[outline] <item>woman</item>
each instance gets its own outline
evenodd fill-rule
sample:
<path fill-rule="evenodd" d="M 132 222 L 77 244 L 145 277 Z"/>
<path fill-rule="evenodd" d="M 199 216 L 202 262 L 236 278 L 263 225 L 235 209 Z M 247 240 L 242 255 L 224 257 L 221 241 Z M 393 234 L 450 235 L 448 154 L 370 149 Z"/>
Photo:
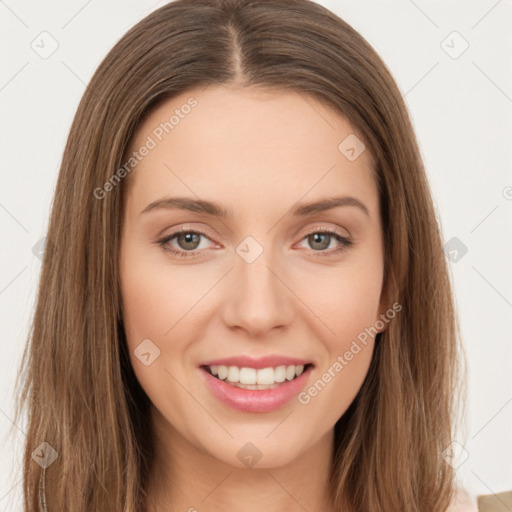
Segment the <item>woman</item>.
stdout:
<path fill-rule="evenodd" d="M 24 385 L 19 402 L 28 408 L 29 424 L 24 464 L 25 511 L 90 511 L 231 510 L 428 511 L 461 510 L 450 449 L 462 389 L 459 335 L 442 243 L 430 192 L 408 113 L 393 78 L 377 54 L 355 30 L 326 9 L 308 0 L 177 0 L 155 11 L 130 30 L 103 60 L 81 100 L 65 149 L 53 205 L 32 334 L 23 359 Z"/>

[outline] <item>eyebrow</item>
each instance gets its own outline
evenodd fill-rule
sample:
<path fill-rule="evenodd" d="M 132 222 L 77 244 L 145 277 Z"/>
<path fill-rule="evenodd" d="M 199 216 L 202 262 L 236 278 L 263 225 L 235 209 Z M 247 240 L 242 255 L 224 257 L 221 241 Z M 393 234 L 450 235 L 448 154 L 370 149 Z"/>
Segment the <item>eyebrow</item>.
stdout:
<path fill-rule="evenodd" d="M 217 203 L 205 200 L 182 197 L 164 197 L 147 205 L 141 212 L 141 214 L 162 209 L 178 209 L 225 218 L 234 216 L 232 211 L 224 208 Z M 343 206 L 350 206 L 355 207 L 363 211 L 366 216 L 370 217 L 369 210 L 361 201 L 354 197 L 350 196 L 338 196 L 320 200 L 315 202 L 305 203 L 297 203 L 291 210 L 292 216 L 299 217 L 303 217 L 335 208 Z"/>

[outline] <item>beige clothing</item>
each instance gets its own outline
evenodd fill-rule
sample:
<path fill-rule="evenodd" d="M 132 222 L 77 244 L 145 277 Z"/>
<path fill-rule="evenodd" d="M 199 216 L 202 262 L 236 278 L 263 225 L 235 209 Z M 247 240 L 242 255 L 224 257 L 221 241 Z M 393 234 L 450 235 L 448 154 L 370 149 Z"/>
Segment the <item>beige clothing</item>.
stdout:
<path fill-rule="evenodd" d="M 458 488 L 455 498 L 451 505 L 449 507 L 446 512 L 512 512 L 512 490 L 495 494 L 481 495 L 477 496 L 468 492 L 465 488 Z"/>
<path fill-rule="evenodd" d="M 478 512 L 512 512 L 512 490 L 509 491 L 503 492 L 495 494 L 483 495 L 479 495 L 477 499 L 478 503 Z"/>
<path fill-rule="evenodd" d="M 512 512 L 512 491 L 508 491 L 495 494 L 484 494 L 477 496 L 467 491 L 466 489 L 459 487 L 452 503 L 445 512 Z"/>

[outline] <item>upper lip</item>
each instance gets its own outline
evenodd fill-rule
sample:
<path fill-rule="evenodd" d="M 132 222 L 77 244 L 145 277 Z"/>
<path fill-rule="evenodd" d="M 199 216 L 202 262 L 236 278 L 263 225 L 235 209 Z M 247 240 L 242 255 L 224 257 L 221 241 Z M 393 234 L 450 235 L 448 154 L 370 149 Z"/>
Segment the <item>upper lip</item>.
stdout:
<path fill-rule="evenodd" d="M 314 364 L 310 361 L 298 358 L 279 355 L 270 355 L 258 358 L 254 358 L 249 356 L 242 356 L 236 356 L 202 362 L 199 366 L 205 366 L 220 365 L 227 366 L 248 367 L 258 369 L 270 367 L 287 366 L 293 365 L 297 366 L 301 365 Z"/>

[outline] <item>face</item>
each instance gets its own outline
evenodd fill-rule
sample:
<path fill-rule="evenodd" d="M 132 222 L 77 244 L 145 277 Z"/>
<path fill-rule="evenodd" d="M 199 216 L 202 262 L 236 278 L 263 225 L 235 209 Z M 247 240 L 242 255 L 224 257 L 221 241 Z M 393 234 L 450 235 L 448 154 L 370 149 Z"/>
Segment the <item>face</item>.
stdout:
<path fill-rule="evenodd" d="M 260 454 L 259 467 L 274 467 L 292 462 L 326 438 L 355 397 L 367 374 L 374 345 L 374 327 L 386 309 L 381 300 L 383 276 L 383 244 L 378 195 L 369 152 L 353 145 L 355 131 L 344 117 L 311 97 L 291 93 L 211 86 L 204 90 L 191 90 L 162 104 L 143 121 L 130 147 L 142 155 L 126 182 L 120 272 L 125 331 L 132 365 L 138 380 L 152 402 L 152 420 L 162 442 L 172 440 L 176 449 L 191 449 L 205 457 L 243 468 L 243 450 Z M 219 380 L 227 372 L 228 380 L 260 383 L 261 389 L 244 389 Z M 332 208 L 305 207 L 338 197 L 346 198 Z M 200 200 L 215 204 L 224 216 L 210 206 L 195 203 Z"/>

